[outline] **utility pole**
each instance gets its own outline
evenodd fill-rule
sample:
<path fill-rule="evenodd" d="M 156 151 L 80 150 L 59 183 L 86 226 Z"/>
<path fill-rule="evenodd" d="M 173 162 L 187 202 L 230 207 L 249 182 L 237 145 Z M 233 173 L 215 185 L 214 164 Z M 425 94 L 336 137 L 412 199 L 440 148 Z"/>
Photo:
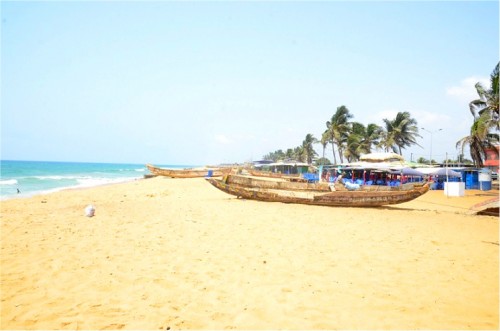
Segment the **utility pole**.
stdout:
<path fill-rule="evenodd" d="M 443 130 L 441 129 L 439 129 L 434 131 L 428 130 L 422 127 L 421 129 L 430 133 L 430 156 L 429 163 L 431 166 L 432 162 L 432 145 L 433 133 L 435 133 Z"/>

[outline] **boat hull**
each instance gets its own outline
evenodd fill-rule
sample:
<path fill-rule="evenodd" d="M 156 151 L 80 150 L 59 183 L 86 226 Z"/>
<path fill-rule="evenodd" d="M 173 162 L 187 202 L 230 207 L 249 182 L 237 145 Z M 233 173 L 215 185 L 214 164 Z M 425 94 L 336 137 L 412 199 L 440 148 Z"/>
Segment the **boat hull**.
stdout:
<path fill-rule="evenodd" d="M 222 191 L 240 198 L 271 202 L 295 203 L 302 204 L 343 207 L 375 207 L 402 203 L 410 201 L 415 199 L 426 193 L 429 189 L 429 185 L 426 184 L 420 187 L 413 187 L 410 189 L 406 189 L 386 191 L 366 191 L 362 190 L 356 191 L 337 191 L 331 192 L 307 191 L 299 192 L 295 191 L 252 188 L 227 183 L 223 180 L 214 178 L 207 178 L 206 180 L 215 187 Z"/>
<path fill-rule="evenodd" d="M 254 169 L 248 169 L 247 171 L 253 176 L 259 177 L 280 178 L 288 180 L 297 180 L 301 179 L 300 174 L 289 174 L 275 173 L 267 171 L 262 171 Z"/>
<path fill-rule="evenodd" d="M 301 191 L 318 191 L 329 192 L 331 191 L 330 186 L 326 183 L 319 183 L 297 182 L 288 181 L 280 178 L 267 178 L 267 179 L 251 177 L 240 175 L 229 174 L 224 176 L 224 182 L 227 184 L 237 185 L 239 186 L 251 188 L 272 189 L 282 190 Z"/>
<path fill-rule="evenodd" d="M 169 169 L 156 167 L 150 164 L 145 165 L 151 173 L 157 176 L 163 176 L 175 178 L 190 178 L 205 177 L 209 175 L 209 171 L 212 171 L 211 176 L 218 177 L 222 176 L 230 172 L 232 168 L 217 168 L 195 169 Z"/>

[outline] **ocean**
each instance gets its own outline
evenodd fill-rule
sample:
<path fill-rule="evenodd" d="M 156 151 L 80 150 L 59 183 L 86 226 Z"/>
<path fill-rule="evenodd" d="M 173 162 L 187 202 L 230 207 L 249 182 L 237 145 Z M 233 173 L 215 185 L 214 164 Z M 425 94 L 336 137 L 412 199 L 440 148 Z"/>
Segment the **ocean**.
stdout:
<path fill-rule="evenodd" d="M 20 161 L 0 160 L 0 200 L 24 197 L 53 192 L 71 188 L 82 188 L 122 182 L 131 181 L 142 178 L 149 172 L 144 164 L 121 164 L 99 163 L 55 162 L 31 161 Z M 158 166 L 173 168 L 183 168 L 187 166 L 167 165 L 160 165 Z"/>

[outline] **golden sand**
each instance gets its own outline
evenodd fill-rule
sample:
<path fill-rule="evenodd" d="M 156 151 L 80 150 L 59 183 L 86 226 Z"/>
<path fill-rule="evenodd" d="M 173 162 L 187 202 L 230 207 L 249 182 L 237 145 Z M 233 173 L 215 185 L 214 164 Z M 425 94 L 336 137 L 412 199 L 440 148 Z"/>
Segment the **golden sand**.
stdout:
<path fill-rule="evenodd" d="M 468 191 L 465 197 L 446 197 L 442 191 L 431 191 L 413 202 L 382 208 L 338 208 L 261 202 L 237 199 L 217 190 L 201 179 L 155 178 L 128 183 L 81 190 L 70 190 L 47 195 L 1 202 L 1 329 L 337 329 L 499 329 L 499 239 L 498 216 L 475 216 L 470 214 L 471 206 L 499 195 L 497 191 Z M 89 204 L 96 206 L 96 217 L 84 217 L 84 208 Z"/>

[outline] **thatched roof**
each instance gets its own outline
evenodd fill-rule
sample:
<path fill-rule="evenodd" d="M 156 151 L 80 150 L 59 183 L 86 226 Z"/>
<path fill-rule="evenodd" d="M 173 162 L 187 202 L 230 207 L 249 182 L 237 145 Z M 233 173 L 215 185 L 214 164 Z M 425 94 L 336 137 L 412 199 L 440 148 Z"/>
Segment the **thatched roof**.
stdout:
<path fill-rule="evenodd" d="M 361 161 L 372 162 L 387 162 L 404 161 L 404 159 L 401 155 L 394 153 L 369 153 L 371 154 L 366 154 L 361 156 L 360 159 Z"/>

